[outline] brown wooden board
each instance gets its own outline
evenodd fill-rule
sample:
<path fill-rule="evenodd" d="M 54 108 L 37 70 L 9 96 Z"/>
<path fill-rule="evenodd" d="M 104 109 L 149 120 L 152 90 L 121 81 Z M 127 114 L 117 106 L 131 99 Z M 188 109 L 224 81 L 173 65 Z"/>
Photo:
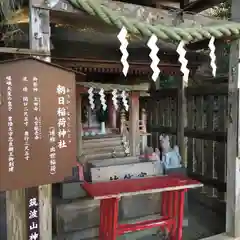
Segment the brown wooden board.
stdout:
<path fill-rule="evenodd" d="M 34 59 L 21 59 L 17 60 L 0 63 L 0 94 L 1 92 L 0 112 L 0 190 L 10 190 L 31 187 L 58 182 L 63 180 L 65 176 L 69 176 L 76 161 L 76 100 L 75 77 L 74 73 L 61 68 L 49 63 Z"/>
<path fill-rule="evenodd" d="M 33 187 L 26 190 L 26 199 L 27 209 L 26 207 L 27 213 L 27 231 L 28 239 L 38 240 L 40 239 L 39 220 L 39 194 L 38 189 L 37 187 Z"/>

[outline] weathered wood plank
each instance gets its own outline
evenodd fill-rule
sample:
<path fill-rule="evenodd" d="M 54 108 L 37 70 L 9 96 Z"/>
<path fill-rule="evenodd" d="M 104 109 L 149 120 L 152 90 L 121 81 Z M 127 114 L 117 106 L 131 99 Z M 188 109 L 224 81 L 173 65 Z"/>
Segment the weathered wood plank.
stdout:
<path fill-rule="evenodd" d="M 151 176 L 157 175 L 161 174 L 158 170 L 155 163 L 153 162 L 141 162 L 143 163 L 128 164 L 103 167 L 95 168 L 91 168 L 91 176 L 92 182 L 113 180 L 138 177 Z"/>
<path fill-rule="evenodd" d="M 216 84 L 212 85 L 203 86 L 193 87 L 189 87 L 186 89 L 186 93 L 187 97 L 192 96 L 199 96 L 216 95 L 227 95 L 228 90 L 227 89 L 227 84 Z"/>
<path fill-rule="evenodd" d="M 136 156 L 139 151 L 140 141 L 139 122 L 139 93 L 137 92 L 131 92 L 129 100 L 130 104 L 129 111 L 129 139 L 130 155 L 132 156 Z"/>
<path fill-rule="evenodd" d="M 190 129 L 186 128 L 185 131 L 185 136 L 189 137 L 190 138 L 194 138 L 206 140 L 210 140 L 220 142 L 226 142 L 227 133 L 225 132 L 209 130 L 198 130 Z"/>
<path fill-rule="evenodd" d="M 133 156 L 133 157 L 114 158 L 98 160 L 94 160 L 88 161 L 88 164 L 92 167 L 103 167 L 116 165 L 120 165 L 127 164 L 136 163 L 140 162 L 140 159 L 137 157 Z"/>
<path fill-rule="evenodd" d="M 42 51 L 50 53 L 50 14 L 48 10 L 38 9 L 33 7 L 33 0 L 29 0 L 29 17 L 30 21 L 29 26 L 29 41 L 30 49 L 38 51 Z M 50 184 L 48 185 L 43 185 L 38 187 L 39 195 L 39 216 L 40 220 L 39 224 L 40 238 L 42 240 L 52 240 L 52 185 Z M 41 57 L 45 61 L 51 61 L 50 57 Z"/>
<path fill-rule="evenodd" d="M 220 179 L 224 181 L 226 180 L 226 144 L 224 143 L 215 142 L 214 161 L 214 165 L 215 175 L 217 179 Z M 216 122 L 216 128 L 221 131 L 227 131 L 226 126 L 227 121 L 226 120 L 227 104 L 227 100 L 226 96 L 218 96 L 217 112 L 218 116 Z M 219 192 L 219 191 L 215 193 L 219 198 L 220 200 L 224 200 L 225 196 L 225 192 Z"/>
<path fill-rule="evenodd" d="M 26 213 L 26 200 L 25 189 L 18 189 L 20 190 L 7 191 L 6 194 L 6 208 L 7 228 L 7 239 L 10 240 L 23 239 L 27 239 L 27 224 Z"/>
<path fill-rule="evenodd" d="M 184 162 L 186 161 L 186 156 L 184 136 L 185 125 L 186 121 L 185 120 L 187 116 L 186 109 L 186 103 L 185 88 L 186 90 L 183 79 L 179 79 L 178 95 L 177 108 L 177 117 L 178 119 L 177 124 L 178 122 L 177 129 L 177 145 L 178 145 L 180 150 L 180 154 Z"/>
<path fill-rule="evenodd" d="M 205 165 L 204 158 L 204 143 L 202 139 L 196 139 L 195 142 L 195 148 L 196 166 L 196 172 L 200 174 L 204 175 L 204 170 L 205 172 L 204 165 Z M 203 107 L 204 101 L 202 96 L 200 96 L 196 98 L 196 111 L 197 109 L 196 116 L 196 129 L 201 131 L 204 127 L 204 118 L 203 120 L 204 111 Z"/>
<path fill-rule="evenodd" d="M 188 135 L 187 146 L 187 168 L 189 173 L 192 173 L 194 170 L 194 160 L 193 143 L 193 137 L 189 136 Z M 191 128 L 193 128 L 194 124 L 193 115 L 193 97 L 191 97 L 188 99 L 187 106 L 187 125 Z"/>
<path fill-rule="evenodd" d="M 229 236 L 236 238 L 240 237 L 240 174 L 240 96 L 239 92 L 240 84 L 239 65 L 240 51 L 240 40 L 234 40 L 231 44 L 229 71 L 228 94 L 228 127 L 227 158 L 227 200 L 226 223 L 226 231 Z M 239 14 L 240 5 L 240 1 L 236 0 L 232 0 L 232 20 L 238 22 L 240 21 Z"/>
<path fill-rule="evenodd" d="M 227 133 L 222 131 L 216 131 L 210 130 L 212 131 L 206 130 L 198 130 L 193 128 L 189 128 L 189 124 L 187 128 L 185 128 L 184 133 L 185 137 L 192 138 L 194 138 L 206 140 L 210 140 L 220 142 L 226 142 L 227 138 Z M 171 135 L 176 135 L 177 131 L 175 127 L 156 126 L 152 125 L 154 126 L 149 126 L 148 128 L 151 133 L 156 132 L 158 132 Z"/>
<path fill-rule="evenodd" d="M 205 173 L 204 174 L 205 176 L 210 178 L 214 178 L 214 154 L 213 156 L 214 148 L 214 142 L 210 140 L 205 140 L 204 142 L 205 148 L 204 171 Z M 206 126 L 204 126 L 208 131 L 212 131 L 214 126 L 214 118 L 213 113 L 214 115 L 214 108 L 213 110 L 214 104 L 214 100 L 215 102 L 214 96 L 207 96 L 206 107 Z M 213 189 L 207 186 L 205 187 L 204 188 L 209 196 L 213 196 Z"/>

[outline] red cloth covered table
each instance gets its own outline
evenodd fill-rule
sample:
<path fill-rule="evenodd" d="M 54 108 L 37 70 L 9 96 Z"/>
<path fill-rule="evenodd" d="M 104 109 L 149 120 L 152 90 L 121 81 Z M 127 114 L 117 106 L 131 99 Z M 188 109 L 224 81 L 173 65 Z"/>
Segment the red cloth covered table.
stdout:
<path fill-rule="evenodd" d="M 184 193 L 191 188 L 201 187 L 203 185 L 195 180 L 180 176 L 161 176 L 159 177 L 154 177 L 134 179 L 121 180 L 105 182 L 89 183 L 85 182 L 82 186 L 91 197 L 95 199 L 100 199 L 100 216 L 99 239 L 102 240 L 116 240 L 116 237 L 123 234 L 155 227 L 167 228 L 171 240 L 182 240 L 182 230 L 184 207 Z M 118 224 L 118 206 L 119 200 L 122 196 L 126 196 L 151 193 L 156 193 L 161 191 L 162 193 L 161 216 L 155 220 L 148 220 L 131 224 Z"/>

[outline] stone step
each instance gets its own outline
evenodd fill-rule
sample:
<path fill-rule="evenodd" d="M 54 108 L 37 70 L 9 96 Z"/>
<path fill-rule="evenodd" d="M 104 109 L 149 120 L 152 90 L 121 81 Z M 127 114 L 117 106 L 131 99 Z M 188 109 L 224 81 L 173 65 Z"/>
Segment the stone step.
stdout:
<path fill-rule="evenodd" d="M 96 160 L 88 161 L 88 163 L 90 166 L 91 167 L 103 167 L 115 165 L 119 165 L 135 163 L 141 162 L 139 158 L 134 156 L 135 157 L 130 156 L 130 157 L 117 158 L 113 158 L 100 160 Z"/>
<path fill-rule="evenodd" d="M 105 159 L 113 158 L 113 156 L 112 152 L 108 153 L 97 153 L 89 154 L 85 156 L 86 162 L 91 161 L 97 159 L 101 160 L 102 158 L 102 160 Z M 114 154 L 114 156 L 117 158 L 125 157 L 126 155 L 123 149 L 119 151 L 116 151 Z"/>
<path fill-rule="evenodd" d="M 99 222 L 97 225 L 87 228 L 83 228 L 72 232 L 58 233 L 54 240 L 87 240 L 98 239 L 98 230 Z M 124 240 L 129 239 L 127 240 L 137 239 L 148 235 L 157 234 L 159 230 L 158 228 L 154 228 L 148 230 L 126 234 L 123 236 L 118 237 L 118 240 Z M 120 220 L 121 225 L 122 224 L 127 224 L 139 222 L 139 221 L 150 220 L 158 219 L 160 216 L 160 214 L 154 214 L 152 215 L 142 216 L 140 217 L 122 220 Z"/>
<path fill-rule="evenodd" d="M 116 145 L 109 145 L 97 146 L 93 148 L 88 147 L 88 148 L 83 147 L 83 153 L 86 155 L 94 153 L 111 153 L 115 151 L 117 152 L 120 151 L 124 151 L 124 146 L 120 143 Z"/>
<path fill-rule="evenodd" d="M 119 134 L 115 135 L 103 135 L 92 137 L 84 137 L 83 140 L 85 142 L 92 141 L 90 142 L 108 141 L 112 141 L 118 139 L 122 139 L 122 136 Z"/>
<path fill-rule="evenodd" d="M 99 140 L 101 141 L 83 141 L 83 149 L 87 149 L 98 148 L 106 146 L 113 146 L 113 147 L 117 146 L 122 145 L 122 139 L 114 139 L 110 141 L 106 140 L 106 141 Z"/>
<path fill-rule="evenodd" d="M 140 162 L 131 164 L 116 165 L 108 166 L 91 168 L 90 170 L 92 182 L 105 181 L 121 179 L 130 178 L 135 178 L 139 177 L 152 176 L 159 175 L 162 173 L 159 173 L 155 163 L 153 162 Z"/>

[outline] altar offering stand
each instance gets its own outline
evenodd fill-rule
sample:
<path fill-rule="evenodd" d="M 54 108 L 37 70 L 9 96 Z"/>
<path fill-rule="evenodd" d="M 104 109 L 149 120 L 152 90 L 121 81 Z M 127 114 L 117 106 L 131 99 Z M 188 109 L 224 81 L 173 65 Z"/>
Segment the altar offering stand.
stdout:
<path fill-rule="evenodd" d="M 162 229 L 166 228 L 168 231 L 170 240 L 182 240 L 182 230 L 184 210 L 184 195 L 187 190 L 203 186 L 200 182 L 182 176 L 178 176 L 166 176 L 131 179 L 92 183 L 85 182 L 81 185 L 89 195 L 94 199 L 100 200 L 100 215 L 99 238 L 101 240 L 116 240 L 117 237 L 126 233 L 143 230 L 156 227 L 160 227 Z M 119 224 L 118 220 L 119 206 L 118 208 L 119 200 L 124 196 L 128 196 L 152 193 L 158 193 L 162 192 L 161 215 L 159 219 L 151 220 L 147 220 L 131 224 Z"/>

